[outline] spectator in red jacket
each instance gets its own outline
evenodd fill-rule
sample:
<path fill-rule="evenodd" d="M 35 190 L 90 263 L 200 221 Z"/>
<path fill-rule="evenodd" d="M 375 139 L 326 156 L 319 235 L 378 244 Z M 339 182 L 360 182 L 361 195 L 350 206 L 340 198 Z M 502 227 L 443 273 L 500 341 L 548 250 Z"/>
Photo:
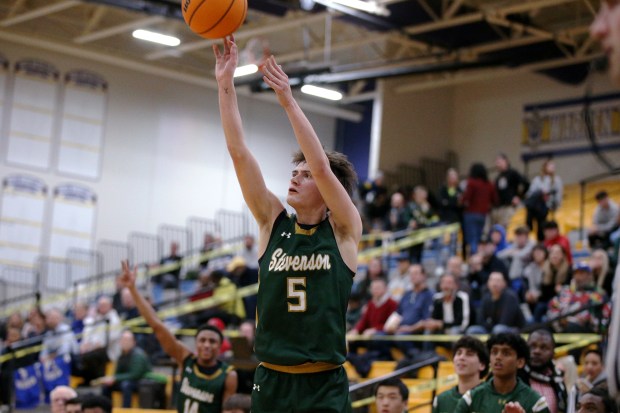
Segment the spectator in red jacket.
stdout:
<path fill-rule="evenodd" d="M 486 167 L 480 163 L 474 163 L 471 167 L 469 176 L 466 188 L 461 200 L 464 208 L 464 235 L 466 244 L 469 245 L 469 251 L 472 255 L 477 252 L 478 242 L 482 235 L 487 216 L 498 200 L 494 184 L 489 181 Z"/>
<path fill-rule="evenodd" d="M 392 299 L 388 293 L 386 281 L 384 278 L 377 278 L 372 281 L 370 286 L 371 298 L 366 307 L 360 319 L 351 332 L 359 334 L 370 335 L 383 331 L 384 324 L 388 318 L 398 308 L 398 303 Z"/>
<path fill-rule="evenodd" d="M 548 249 L 552 246 L 557 244 L 561 246 L 563 250 L 570 265 L 573 263 L 570 242 L 567 237 L 560 234 L 558 225 L 556 221 L 551 220 L 544 223 L 544 244 Z"/>

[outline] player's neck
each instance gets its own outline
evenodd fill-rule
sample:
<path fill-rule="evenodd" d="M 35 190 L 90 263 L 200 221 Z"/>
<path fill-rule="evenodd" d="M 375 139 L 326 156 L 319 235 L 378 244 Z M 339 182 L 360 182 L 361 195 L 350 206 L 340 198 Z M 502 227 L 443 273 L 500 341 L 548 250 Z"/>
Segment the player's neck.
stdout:
<path fill-rule="evenodd" d="M 296 219 L 299 224 L 310 225 L 314 225 L 318 224 L 323 221 L 327 217 L 327 213 L 325 208 L 308 208 L 303 206 L 299 206 L 299 207 L 295 209 L 296 215 Z"/>
<path fill-rule="evenodd" d="M 215 358 L 211 359 L 197 359 L 197 363 L 200 367 L 209 368 L 215 366 L 217 363 L 217 359 Z"/>
<path fill-rule="evenodd" d="M 461 395 L 477 386 L 482 382 L 478 374 L 467 376 L 459 376 L 458 390 Z"/>
<path fill-rule="evenodd" d="M 512 375 L 508 377 L 503 377 L 493 376 L 493 386 L 496 392 L 503 394 L 507 394 L 513 391 L 517 384 L 517 379 L 516 375 Z"/>

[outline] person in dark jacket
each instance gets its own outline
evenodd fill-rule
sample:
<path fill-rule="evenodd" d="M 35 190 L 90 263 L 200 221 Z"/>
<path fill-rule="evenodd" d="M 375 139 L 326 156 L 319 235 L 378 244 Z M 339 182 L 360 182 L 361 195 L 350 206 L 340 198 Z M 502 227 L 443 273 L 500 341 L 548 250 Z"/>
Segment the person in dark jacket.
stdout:
<path fill-rule="evenodd" d="M 518 298 L 514 292 L 508 288 L 504 276 L 498 272 L 492 272 L 487 283 L 488 292 L 484 295 L 478 315 L 477 325 L 472 326 L 467 330 L 467 334 L 485 334 L 489 333 L 496 334 L 503 332 L 518 332 L 525 324 L 525 319 L 520 309 Z"/>
<path fill-rule="evenodd" d="M 507 228 L 516 210 L 529 186 L 529 182 L 517 170 L 513 169 L 506 154 L 501 153 L 496 156 L 495 165 L 499 173 L 495 180 L 495 190 L 497 191 L 498 201 L 497 205 L 493 210 L 491 216 L 492 224 L 497 224 L 501 225 L 505 228 Z"/>

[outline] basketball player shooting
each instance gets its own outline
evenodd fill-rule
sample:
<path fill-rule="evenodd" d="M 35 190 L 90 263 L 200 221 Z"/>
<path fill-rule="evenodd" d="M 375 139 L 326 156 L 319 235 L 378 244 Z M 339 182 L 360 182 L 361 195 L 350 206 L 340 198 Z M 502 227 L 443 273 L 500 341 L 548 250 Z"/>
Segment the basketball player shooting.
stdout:
<path fill-rule="evenodd" d="M 232 36 L 224 39 L 223 50 L 214 45 L 221 119 L 227 145 L 244 198 L 259 226 L 258 242 L 260 283 L 258 295 L 257 326 L 255 350 L 260 363 L 255 374 L 252 396 L 252 412 L 347 412 L 351 410 L 346 372 L 342 366 L 346 355 L 345 315 L 353 277 L 357 267 L 358 244 L 362 233 L 361 218 L 350 196 L 356 180 L 354 169 L 343 154 L 324 150 L 312 126 L 293 97 L 287 76 L 271 55 L 261 67 L 264 81 L 275 91 L 279 103 L 288 117 L 301 151 L 293 156 L 293 167 L 286 201 L 296 213 L 288 216 L 282 203 L 266 186 L 257 161 L 246 145 L 233 80 L 238 58 L 237 46 Z"/>
<path fill-rule="evenodd" d="M 612 83 L 620 88 L 620 2 L 616 0 L 602 0 L 599 12 L 591 25 L 590 30 L 591 37 L 599 41 L 608 60 L 609 72 Z M 614 285 L 614 291 L 612 307 L 612 318 L 609 326 L 607 352 L 605 366 L 608 379 L 609 393 L 620 402 L 620 360 L 618 356 L 618 351 L 620 347 L 620 262 L 615 270 Z"/>

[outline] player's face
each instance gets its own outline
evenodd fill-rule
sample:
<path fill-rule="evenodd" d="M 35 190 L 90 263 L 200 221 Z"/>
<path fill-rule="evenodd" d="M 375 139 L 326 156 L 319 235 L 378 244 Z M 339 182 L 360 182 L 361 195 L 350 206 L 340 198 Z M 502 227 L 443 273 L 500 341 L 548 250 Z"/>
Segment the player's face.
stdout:
<path fill-rule="evenodd" d="M 602 0 L 599 12 L 590 27 L 590 33 L 593 38 L 601 42 L 602 48 L 609 60 L 609 69 L 611 78 L 616 86 L 620 86 L 620 0 Z"/>
<path fill-rule="evenodd" d="M 455 352 L 453 359 L 456 374 L 460 377 L 464 376 L 468 377 L 474 375 L 479 378 L 479 373 L 485 369 L 484 364 L 480 360 L 477 352 L 472 349 L 461 347 Z"/>
<path fill-rule="evenodd" d="M 490 351 L 490 367 L 494 376 L 502 378 L 508 378 L 517 374 L 517 370 L 524 367 L 525 361 L 523 358 L 518 358 L 515 350 L 507 344 L 494 344 Z"/>
<path fill-rule="evenodd" d="M 221 341 L 219 336 L 216 332 L 208 330 L 202 330 L 196 337 L 196 351 L 198 360 L 203 363 L 207 363 L 215 360 L 219 353 L 221 345 Z"/>
<path fill-rule="evenodd" d="M 605 413 L 605 406 L 601 397 L 591 394 L 585 394 L 580 397 L 578 402 L 576 406 L 576 413 Z"/>
<path fill-rule="evenodd" d="M 530 348 L 530 365 L 535 368 L 542 367 L 549 363 L 553 357 L 554 353 L 554 347 L 553 342 L 550 336 L 537 333 L 534 333 L 529 336 L 528 344 Z"/>
<path fill-rule="evenodd" d="M 295 167 L 292 172 L 287 198 L 287 202 L 294 208 L 298 205 L 304 205 L 304 206 L 320 204 L 324 204 L 324 202 L 313 178 L 307 163 L 303 162 Z"/>
<path fill-rule="evenodd" d="M 402 413 L 405 409 L 407 405 L 407 401 L 403 400 L 398 388 L 391 386 L 382 386 L 377 389 L 376 399 L 377 413 Z"/>

